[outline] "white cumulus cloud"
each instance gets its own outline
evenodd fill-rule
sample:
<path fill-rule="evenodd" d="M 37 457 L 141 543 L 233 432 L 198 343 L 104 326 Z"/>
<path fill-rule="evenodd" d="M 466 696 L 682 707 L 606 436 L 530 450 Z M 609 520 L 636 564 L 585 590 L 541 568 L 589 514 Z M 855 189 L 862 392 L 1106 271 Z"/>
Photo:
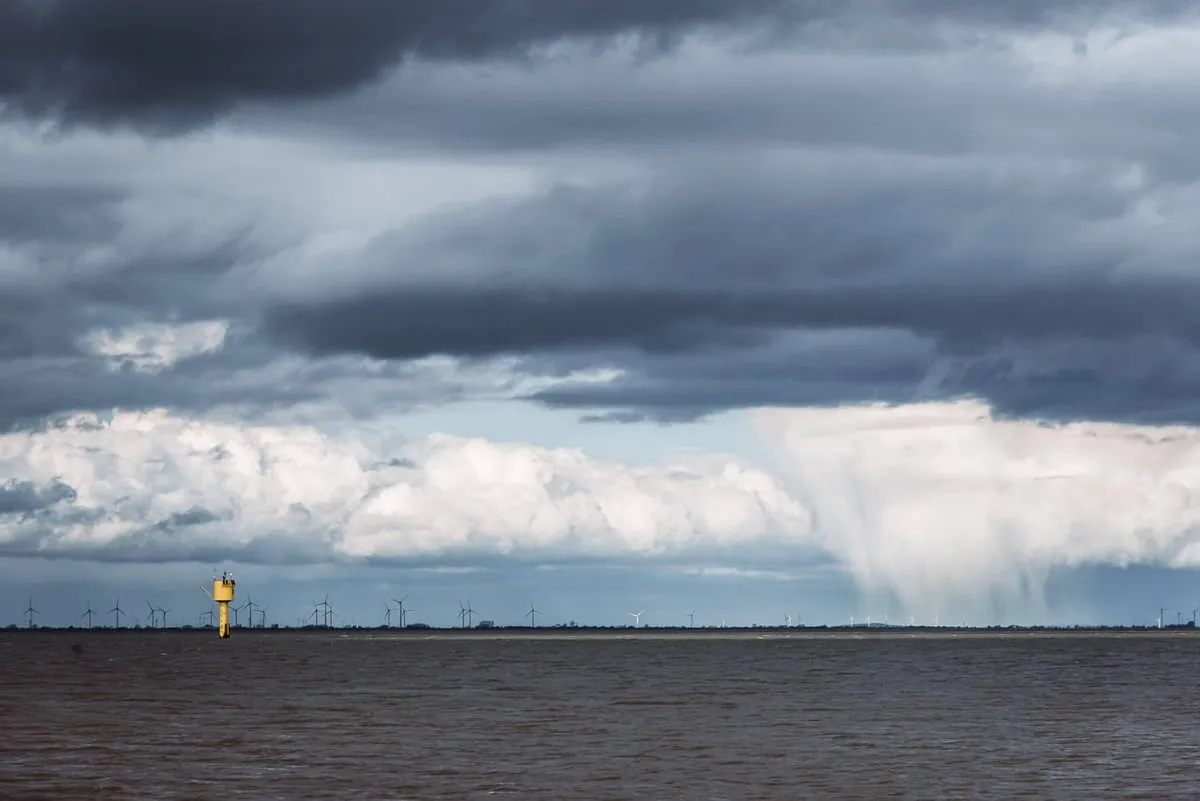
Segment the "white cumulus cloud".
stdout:
<path fill-rule="evenodd" d="M 185 418 L 162 411 L 116 414 L 109 421 L 83 414 L 47 431 L 0 436 L 0 475 L 21 476 L 21 511 L 0 516 L 0 548 L 12 552 L 145 560 L 237 558 L 246 561 L 309 561 L 432 557 L 603 558 L 708 555 L 766 541 L 777 545 L 803 541 L 808 531 L 808 513 L 765 474 L 732 459 L 704 458 L 651 468 L 594 460 L 579 452 L 440 435 L 395 444 L 346 436 L 334 437 L 309 427 L 240 426 Z"/>

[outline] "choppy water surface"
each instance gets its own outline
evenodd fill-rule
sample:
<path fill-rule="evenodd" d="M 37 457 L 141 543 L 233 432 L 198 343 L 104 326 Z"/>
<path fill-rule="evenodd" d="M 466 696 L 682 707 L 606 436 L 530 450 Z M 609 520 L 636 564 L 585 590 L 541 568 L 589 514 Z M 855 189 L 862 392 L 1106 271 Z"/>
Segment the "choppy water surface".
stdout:
<path fill-rule="evenodd" d="M 566 638 L 377 636 L 334 633 L 238 632 L 227 642 L 201 632 L 0 633 L 0 797 L 7 799 L 179 798 L 513 799 L 1020 798 L 1200 798 L 1200 746 L 1197 742 L 1200 636 L 1181 635 L 707 637 Z"/>

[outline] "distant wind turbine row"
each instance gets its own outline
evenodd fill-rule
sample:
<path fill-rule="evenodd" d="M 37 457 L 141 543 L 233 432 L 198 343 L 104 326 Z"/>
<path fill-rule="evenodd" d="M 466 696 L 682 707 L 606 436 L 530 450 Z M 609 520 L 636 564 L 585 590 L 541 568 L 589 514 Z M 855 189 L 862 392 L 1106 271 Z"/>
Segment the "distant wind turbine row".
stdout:
<path fill-rule="evenodd" d="M 173 609 L 154 605 L 148 601 L 146 603 L 149 615 L 148 628 L 168 628 L 168 615 Z M 237 612 L 250 609 L 251 627 L 255 626 L 253 616 L 256 608 L 258 613 L 258 627 L 266 628 L 266 613 L 270 607 L 255 605 L 250 600 L 240 607 L 230 607 L 235 614 L 235 626 Z M 122 628 L 122 617 L 128 618 L 129 614 L 121 607 L 119 595 L 113 607 L 105 613 L 113 615 L 113 628 Z M 94 628 L 94 618 L 100 613 L 92 608 L 89 599 L 85 609 L 80 616 L 80 620 L 86 620 L 86 628 Z M 34 628 L 34 616 L 43 614 L 32 605 L 32 598 L 29 598 L 27 607 L 22 613 L 26 618 L 26 623 L 29 628 Z M 208 626 L 214 626 L 214 613 L 211 605 L 208 610 L 200 614 L 198 618 L 201 622 L 207 618 Z M 140 623 L 141 618 L 135 618 L 135 623 Z"/>
<path fill-rule="evenodd" d="M 349 621 L 335 611 L 327 593 L 321 601 L 312 601 L 312 612 L 305 618 L 297 618 L 297 625 L 332 629 L 339 618 L 346 625 L 357 627 L 357 622 Z M 409 622 L 409 614 L 415 610 L 406 605 L 409 595 L 394 597 L 381 602 L 384 610 L 382 620 L 384 628 L 393 628 L 394 621 L 401 628 L 431 628 L 425 624 Z M 228 606 L 234 617 L 233 626 L 239 627 L 238 613 L 246 611 L 250 628 L 266 628 L 268 606 L 257 604 L 249 596 L 242 606 Z M 481 616 L 469 600 L 459 599 L 455 620 L 457 626 L 463 628 L 495 628 L 496 622 L 482 618 L 476 626 L 476 618 Z M 1159 607 L 1157 618 L 1149 625 L 1158 628 L 1194 628 L 1200 612 L 1199 606 L 1190 610 L 1190 623 L 1184 623 L 1186 610 L 1175 610 L 1177 621 L 1168 625 L 1166 614 L 1169 608 Z M 867 615 L 864 622 L 851 613 L 839 627 L 862 628 L 893 628 L 886 613 L 881 623 Z M 148 628 L 167 629 L 170 610 L 146 601 L 149 617 Z M 21 613 L 27 628 L 35 628 L 35 619 L 43 614 L 33 606 L 33 599 L 29 596 L 26 607 Z M 120 596 L 105 614 L 113 614 L 113 628 L 122 628 L 122 617 L 129 618 L 129 614 L 120 606 Z M 528 609 L 521 617 L 536 629 L 543 612 L 530 600 Z M 803 616 L 787 612 L 781 617 L 784 628 L 806 627 Z M 639 628 L 650 627 L 642 621 L 648 610 L 643 609 L 626 613 L 632 620 L 628 627 Z M 87 628 L 94 628 L 94 618 L 102 615 L 88 603 L 79 618 L 86 621 Z M 209 608 L 198 616 L 198 621 L 210 628 L 214 626 L 214 612 L 211 603 Z M 688 627 L 696 628 L 697 607 L 682 613 Z M 942 626 L 940 612 L 935 610 L 931 624 L 933 628 Z M 726 612 L 719 613 L 720 629 L 728 626 Z M 915 616 L 907 616 L 907 627 L 917 627 Z M 135 627 L 140 627 L 141 618 L 134 618 Z M 568 627 L 575 627 L 575 622 L 571 621 Z"/>

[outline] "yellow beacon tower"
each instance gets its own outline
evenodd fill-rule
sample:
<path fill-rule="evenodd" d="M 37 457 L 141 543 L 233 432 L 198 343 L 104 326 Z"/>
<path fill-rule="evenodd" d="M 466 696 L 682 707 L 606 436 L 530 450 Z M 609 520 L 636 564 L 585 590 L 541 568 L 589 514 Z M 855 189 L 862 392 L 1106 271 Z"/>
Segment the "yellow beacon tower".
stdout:
<path fill-rule="evenodd" d="M 222 573 L 222 577 L 213 579 L 212 598 L 219 606 L 219 638 L 226 638 L 230 637 L 229 614 L 229 604 L 234 600 L 235 580 L 226 573 Z"/>

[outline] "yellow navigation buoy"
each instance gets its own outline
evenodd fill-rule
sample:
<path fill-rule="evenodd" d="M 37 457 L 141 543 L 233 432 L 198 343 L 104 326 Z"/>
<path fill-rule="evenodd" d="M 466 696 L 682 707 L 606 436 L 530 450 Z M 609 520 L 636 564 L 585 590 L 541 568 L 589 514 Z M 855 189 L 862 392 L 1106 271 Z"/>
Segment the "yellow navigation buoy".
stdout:
<path fill-rule="evenodd" d="M 229 604 L 234 600 L 235 580 L 225 572 L 220 578 L 214 576 L 211 597 L 219 606 L 219 638 L 226 638 L 230 637 L 229 614 Z"/>

